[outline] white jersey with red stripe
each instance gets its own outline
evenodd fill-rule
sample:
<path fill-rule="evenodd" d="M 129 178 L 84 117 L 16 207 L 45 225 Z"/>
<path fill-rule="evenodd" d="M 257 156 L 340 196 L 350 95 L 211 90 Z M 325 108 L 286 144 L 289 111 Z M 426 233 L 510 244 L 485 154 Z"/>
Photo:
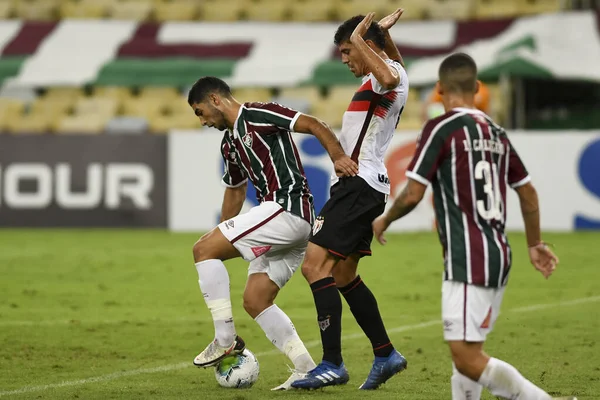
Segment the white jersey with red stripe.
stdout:
<path fill-rule="evenodd" d="M 353 97 L 351 102 L 343 117 L 342 129 L 339 138 L 341 144 L 346 154 L 359 164 L 359 175 L 373 188 L 385 194 L 390 194 L 390 184 L 384 162 L 384 157 L 406 103 L 409 87 L 409 83 L 406 71 L 399 62 L 387 59 L 387 63 L 398 71 L 400 79 L 398 86 L 390 90 L 386 90 L 371 73 L 363 77 L 362 84 Z M 332 180 L 332 185 L 339 179 L 333 173 Z"/>

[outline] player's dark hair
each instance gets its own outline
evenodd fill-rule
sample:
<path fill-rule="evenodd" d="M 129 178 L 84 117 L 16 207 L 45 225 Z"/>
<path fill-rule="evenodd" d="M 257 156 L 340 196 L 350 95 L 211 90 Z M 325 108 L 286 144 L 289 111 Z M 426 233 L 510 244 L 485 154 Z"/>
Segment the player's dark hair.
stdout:
<path fill-rule="evenodd" d="M 188 102 L 190 106 L 195 103 L 202 103 L 210 93 L 217 93 L 226 97 L 231 97 L 231 90 L 228 84 L 219 78 L 211 76 L 206 76 L 197 80 L 189 91 L 188 96 Z"/>
<path fill-rule="evenodd" d="M 477 67 L 475 62 L 472 57 L 465 53 L 455 53 L 445 58 L 439 68 L 439 79 L 441 84 L 445 91 L 461 93 L 475 93 L 477 86 Z"/>
<path fill-rule="evenodd" d="M 334 44 L 338 47 L 342 42 L 349 41 L 353 32 L 360 22 L 364 19 L 365 15 L 357 15 L 343 22 L 338 28 L 334 36 Z M 363 37 L 364 40 L 372 40 L 380 49 L 384 49 L 386 40 L 385 34 L 379 26 L 376 21 L 373 21 Z"/>

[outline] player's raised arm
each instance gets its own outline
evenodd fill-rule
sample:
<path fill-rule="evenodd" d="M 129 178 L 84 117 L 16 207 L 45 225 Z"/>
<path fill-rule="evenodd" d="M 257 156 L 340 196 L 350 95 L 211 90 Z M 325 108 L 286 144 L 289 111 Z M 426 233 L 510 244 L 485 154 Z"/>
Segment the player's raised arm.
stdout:
<path fill-rule="evenodd" d="M 378 23 L 379 27 L 381 28 L 385 35 L 385 46 L 384 50 L 387 55 L 393 60 L 397 61 L 403 66 L 401 67 L 405 67 L 402 57 L 390 34 L 389 29 L 394 26 L 405 10 L 399 7 L 397 10 L 385 17 L 381 19 Z"/>
<path fill-rule="evenodd" d="M 363 37 L 367 32 L 373 21 L 374 13 L 371 12 L 359 23 L 350 37 L 350 41 L 361 54 L 364 61 L 373 75 L 383 88 L 387 90 L 395 89 L 400 82 L 400 75 L 397 70 L 391 66 L 372 49 L 365 41 Z"/>
<path fill-rule="evenodd" d="M 358 164 L 350 158 L 344 151 L 335 134 L 327 124 L 313 116 L 302 114 L 297 120 L 293 128 L 294 132 L 311 134 L 318 139 L 330 156 L 334 164 L 335 171 L 338 176 L 355 176 L 358 172 Z"/>

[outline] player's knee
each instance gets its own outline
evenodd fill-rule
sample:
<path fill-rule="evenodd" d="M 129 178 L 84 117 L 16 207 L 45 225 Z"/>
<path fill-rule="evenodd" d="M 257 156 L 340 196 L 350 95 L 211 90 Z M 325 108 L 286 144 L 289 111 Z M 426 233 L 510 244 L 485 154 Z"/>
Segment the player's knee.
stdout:
<path fill-rule="evenodd" d="M 256 318 L 260 313 L 273 304 L 271 300 L 266 297 L 263 298 L 254 296 L 244 293 L 243 300 L 243 306 L 245 310 L 252 318 Z"/>
<path fill-rule="evenodd" d="M 193 253 L 195 263 L 207 260 L 213 258 L 210 253 L 209 246 L 207 246 L 207 242 L 203 237 L 198 240 L 193 246 Z"/>
<path fill-rule="evenodd" d="M 478 380 L 481 373 L 481 363 L 483 362 L 484 354 L 478 349 L 465 346 L 456 345 L 454 346 L 450 346 L 453 361 L 457 369 L 462 375 L 466 376 L 475 381 Z"/>

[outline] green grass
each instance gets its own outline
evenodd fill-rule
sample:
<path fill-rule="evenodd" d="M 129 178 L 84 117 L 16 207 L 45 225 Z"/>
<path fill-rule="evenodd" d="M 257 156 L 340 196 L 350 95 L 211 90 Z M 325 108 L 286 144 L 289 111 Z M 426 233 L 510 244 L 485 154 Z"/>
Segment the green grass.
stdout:
<path fill-rule="evenodd" d="M 273 393 L 269 389 L 288 378 L 285 356 L 279 354 L 241 306 L 241 296 L 246 276 L 246 264 L 239 260 L 228 262 L 237 330 L 260 360 L 261 374 L 255 386 L 247 391 L 218 388 L 212 370 L 192 367 L 191 361 L 213 337 L 213 326 L 199 290 L 190 248 L 198 236 L 147 230 L 0 230 L 0 398 L 40 399 L 259 399 L 282 398 L 306 399 L 343 397 L 349 399 L 449 399 L 451 366 L 448 351 L 442 339 L 440 319 L 441 250 L 434 234 L 390 235 L 388 246 L 374 245 L 375 256 L 363 260 L 360 273 L 376 295 L 393 343 L 409 359 L 409 369 L 376 392 L 362 393 L 356 389 L 369 372 L 372 357 L 369 344 L 344 304 L 344 308 L 343 351 L 351 379 L 348 385 L 314 392 Z M 516 260 L 501 315 L 486 347 L 488 352 L 515 365 L 525 376 L 554 395 L 576 394 L 580 399 L 600 399 L 600 289 L 599 249 L 600 233 L 550 234 L 544 238 L 555 245 L 562 262 L 553 277 L 546 282 L 528 263 L 523 235 L 510 234 Z M 316 361 L 320 360 L 320 345 L 312 295 L 299 271 L 281 293 L 277 303 L 289 314 Z M 568 301 L 589 298 L 574 305 Z M 540 303 L 548 306 L 523 309 Z M 30 391 L 13 394 L 28 386 Z"/>

